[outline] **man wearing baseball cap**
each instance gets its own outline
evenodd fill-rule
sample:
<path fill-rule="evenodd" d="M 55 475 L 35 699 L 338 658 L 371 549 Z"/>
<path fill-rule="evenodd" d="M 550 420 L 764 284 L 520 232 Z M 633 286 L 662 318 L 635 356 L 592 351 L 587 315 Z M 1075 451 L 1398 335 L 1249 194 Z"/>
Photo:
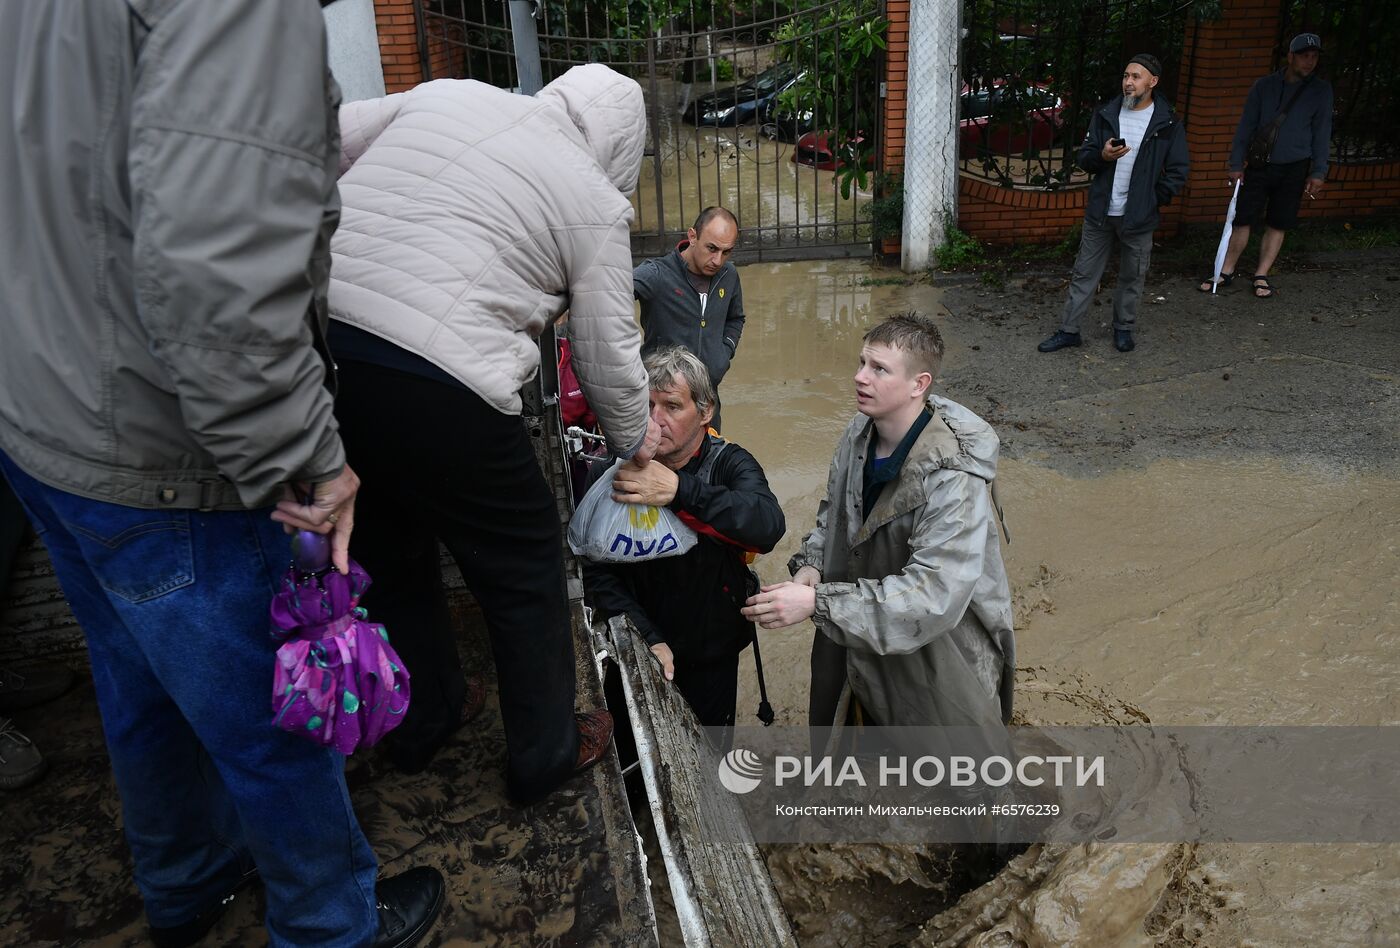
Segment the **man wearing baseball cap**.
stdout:
<path fill-rule="evenodd" d="M 1229 181 L 1242 181 L 1232 235 L 1221 272 L 1201 280 L 1200 291 L 1209 293 L 1213 280 L 1227 286 L 1234 279 L 1237 263 L 1248 242 L 1252 225 L 1263 215 L 1266 228 L 1260 241 L 1258 262 L 1252 280 L 1252 294 L 1259 299 L 1269 299 L 1275 294 L 1268 277 L 1288 230 L 1295 226 L 1303 196 L 1313 199 L 1323 190 L 1330 148 L 1333 95 L 1331 84 L 1315 76 L 1322 45 L 1318 34 L 1304 32 L 1291 39 L 1285 68 L 1256 81 L 1248 94 L 1229 157 Z"/>

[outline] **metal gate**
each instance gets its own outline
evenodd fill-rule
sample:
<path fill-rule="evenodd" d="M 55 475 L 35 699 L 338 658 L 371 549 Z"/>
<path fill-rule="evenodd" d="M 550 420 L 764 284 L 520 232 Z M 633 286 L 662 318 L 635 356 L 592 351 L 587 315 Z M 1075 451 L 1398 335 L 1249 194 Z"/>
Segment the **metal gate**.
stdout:
<path fill-rule="evenodd" d="M 547 83 L 575 64 L 601 61 L 642 85 L 649 113 L 650 140 L 634 204 L 633 248 L 638 257 L 663 253 L 679 240 L 702 209 L 718 203 L 734 211 L 742 230 L 737 256 L 750 260 L 852 255 L 870 252 L 870 229 L 866 210 L 881 149 L 884 0 L 546 0 L 534 8 L 542 80 Z M 508 0 L 419 0 L 418 21 L 424 78 L 471 78 L 507 89 L 520 87 Z"/>

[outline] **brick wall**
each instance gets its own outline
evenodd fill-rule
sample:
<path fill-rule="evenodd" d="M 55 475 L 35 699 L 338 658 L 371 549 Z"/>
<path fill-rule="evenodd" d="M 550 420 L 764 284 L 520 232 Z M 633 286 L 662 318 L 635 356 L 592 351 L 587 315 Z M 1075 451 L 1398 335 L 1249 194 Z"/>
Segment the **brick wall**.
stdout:
<path fill-rule="evenodd" d="M 908 59 L 909 0 L 887 0 L 885 15 L 888 21 L 886 60 L 886 91 L 884 121 L 883 148 L 880 167 L 892 171 L 903 169 L 905 137 Z M 900 242 L 896 237 L 882 240 L 881 252 L 887 254 L 899 254 Z"/>
<path fill-rule="evenodd" d="M 413 0 L 374 0 L 375 16 L 386 90 L 390 94 L 407 90 L 421 82 L 423 77 Z"/>
<path fill-rule="evenodd" d="M 1222 19 L 1198 24 L 1193 31 L 1190 25 L 1180 67 L 1184 91 L 1178 106 L 1186 120 L 1187 141 L 1193 165 L 1180 201 L 1187 222 L 1221 222 L 1232 191 L 1227 177 L 1230 146 L 1249 90 L 1255 81 L 1273 69 L 1273 45 L 1279 29 L 1279 0 L 1233 0 L 1223 4 Z M 1252 38 L 1250 44 L 1241 42 L 1242 37 Z M 1187 75 L 1191 80 L 1189 88 L 1184 85 Z"/>
<path fill-rule="evenodd" d="M 413 0 L 374 0 L 376 23 L 387 93 L 403 92 L 423 81 L 422 57 L 418 40 L 418 30 Z M 464 37 L 461 26 L 436 16 L 430 20 L 427 41 L 430 76 L 437 78 L 463 76 Z"/>
<path fill-rule="evenodd" d="M 1234 132 L 1252 83 L 1273 69 L 1273 45 L 1279 29 L 1279 0 L 1227 0 L 1221 20 L 1189 26 L 1179 72 L 1181 93 L 1173 105 L 1184 119 L 1192 166 L 1184 192 L 1163 214 L 1162 236 L 1171 236 L 1186 223 L 1220 223 L 1229 200 L 1228 155 Z M 1061 192 L 1008 189 L 965 175 L 959 183 L 959 228 L 989 243 L 1055 243 L 1081 219 L 1087 194 L 1084 188 Z M 1400 161 L 1376 165 L 1331 166 L 1324 194 L 1315 201 L 1303 200 L 1302 217 L 1353 217 L 1394 210 L 1400 203 Z M 903 79 L 907 68 L 908 0 L 890 0 L 887 15 L 890 21 L 887 79 L 890 90 L 886 105 L 884 169 L 895 172 L 903 166 L 906 101 Z M 885 240 L 880 248 L 884 254 L 898 254 L 899 240 Z"/>
<path fill-rule="evenodd" d="M 959 228 L 981 240 L 993 243 L 1054 243 L 1059 241 L 1072 226 L 1082 218 L 1087 192 L 1083 189 L 1055 192 L 1010 189 L 964 175 L 959 182 Z"/>

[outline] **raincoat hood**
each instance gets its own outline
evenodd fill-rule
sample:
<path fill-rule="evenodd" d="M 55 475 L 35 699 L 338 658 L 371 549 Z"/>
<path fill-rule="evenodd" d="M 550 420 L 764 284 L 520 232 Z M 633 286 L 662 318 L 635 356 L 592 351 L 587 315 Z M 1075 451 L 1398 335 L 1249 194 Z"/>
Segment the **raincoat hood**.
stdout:
<path fill-rule="evenodd" d="M 641 86 L 603 64 L 576 65 L 536 94 L 538 99 L 556 106 L 582 135 L 587 148 L 618 190 L 627 195 L 634 191 L 638 180 L 647 132 L 645 106 Z"/>
<path fill-rule="evenodd" d="M 995 478 L 999 451 L 999 438 L 989 424 L 963 405 L 931 393 L 928 398 L 928 405 L 935 415 L 943 420 L 956 438 L 957 452 L 942 458 L 938 466 L 958 470 L 990 482 Z M 921 461 L 932 464 L 933 459 L 926 456 Z"/>

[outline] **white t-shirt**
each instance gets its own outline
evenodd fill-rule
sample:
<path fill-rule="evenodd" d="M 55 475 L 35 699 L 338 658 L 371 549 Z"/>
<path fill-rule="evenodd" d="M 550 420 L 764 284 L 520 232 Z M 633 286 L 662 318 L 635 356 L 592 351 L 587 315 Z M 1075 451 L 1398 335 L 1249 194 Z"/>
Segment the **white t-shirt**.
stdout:
<path fill-rule="evenodd" d="M 1107 214 L 1111 216 L 1122 216 L 1125 212 L 1132 172 L 1138 151 L 1155 109 L 1155 101 L 1147 108 L 1136 110 L 1121 108 L 1119 116 L 1120 129 L 1119 136 L 1124 139 L 1129 149 L 1125 155 L 1117 160 L 1114 171 L 1114 179 Z"/>

